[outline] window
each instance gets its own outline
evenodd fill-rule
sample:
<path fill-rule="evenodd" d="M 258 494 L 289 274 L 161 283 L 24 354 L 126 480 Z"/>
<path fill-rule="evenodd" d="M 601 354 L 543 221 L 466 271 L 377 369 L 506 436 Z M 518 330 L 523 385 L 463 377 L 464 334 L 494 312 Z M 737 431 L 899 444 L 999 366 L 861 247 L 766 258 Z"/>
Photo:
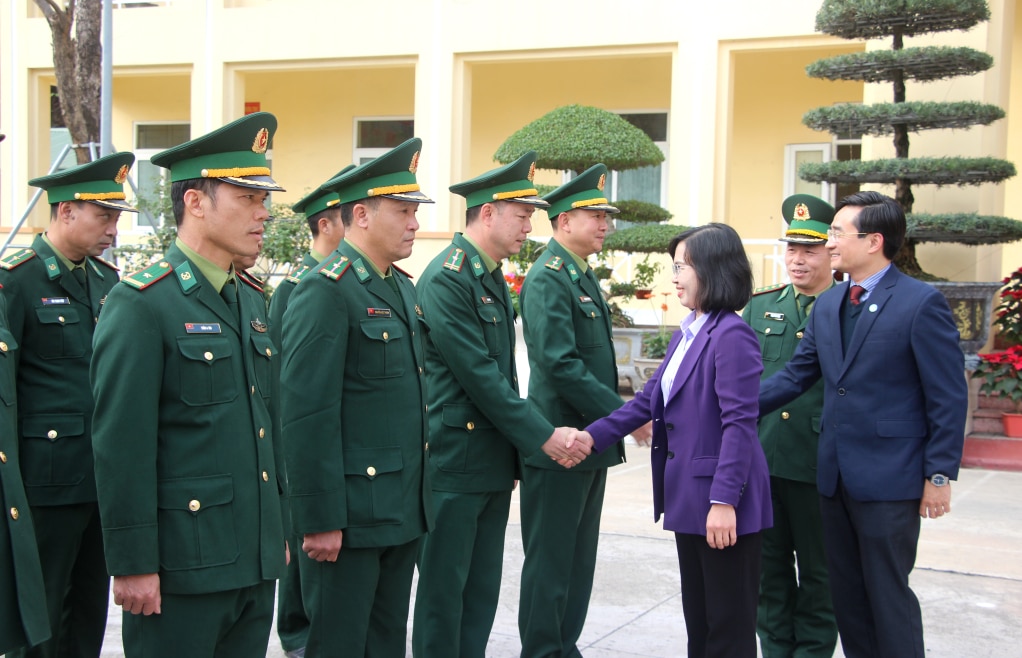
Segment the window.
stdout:
<path fill-rule="evenodd" d="M 358 166 L 370 160 L 383 154 L 414 136 L 414 122 L 412 118 L 355 118 L 354 150 L 352 162 Z"/>
<path fill-rule="evenodd" d="M 668 116 L 666 112 L 643 112 L 641 113 L 618 113 L 628 122 L 644 131 L 665 155 L 665 161 L 658 165 L 623 171 L 612 171 L 605 191 L 610 201 L 623 200 L 634 200 L 650 202 L 662 206 L 667 205 L 667 134 Z"/>
<path fill-rule="evenodd" d="M 798 168 L 805 162 L 822 163 L 836 160 L 838 161 L 861 160 L 861 136 L 846 136 L 842 135 L 828 143 L 790 144 L 785 146 L 785 162 L 784 197 L 799 193 L 811 194 L 827 200 L 832 204 L 845 196 L 859 191 L 860 187 L 859 183 L 839 183 L 834 185 L 827 183 L 812 183 L 802 180 L 798 175 Z"/>
<path fill-rule="evenodd" d="M 170 208 L 168 171 L 151 163 L 150 159 L 156 154 L 164 150 L 188 141 L 190 137 L 190 123 L 135 123 L 135 177 L 137 189 L 137 199 L 140 211 L 144 209 L 149 211 L 159 227 L 173 220 Z M 153 228 L 145 212 L 140 212 L 135 215 L 135 228 L 142 230 Z"/>

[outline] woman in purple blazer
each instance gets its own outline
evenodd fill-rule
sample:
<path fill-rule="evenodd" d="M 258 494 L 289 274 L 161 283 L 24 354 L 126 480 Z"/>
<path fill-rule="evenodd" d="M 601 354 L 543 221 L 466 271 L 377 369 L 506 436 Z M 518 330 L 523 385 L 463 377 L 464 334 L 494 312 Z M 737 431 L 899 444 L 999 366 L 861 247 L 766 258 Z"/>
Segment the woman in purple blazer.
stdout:
<path fill-rule="evenodd" d="M 738 234 L 728 225 L 713 223 L 693 228 L 672 239 L 668 252 L 673 258 L 673 280 L 681 305 L 692 310 L 673 337 L 662 365 L 632 401 L 587 428 L 598 451 L 609 448 L 635 427 L 653 419 L 652 468 L 655 521 L 664 516 L 664 528 L 675 533 L 681 580 L 682 599 L 688 637 L 689 657 L 756 657 L 756 611 L 760 571 L 760 531 L 772 525 L 768 468 L 757 435 L 759 381 L 762 367 L 760 346 L 752 329 L 736 314 L 750 299 L 753 287 L 751 268 Z"/>

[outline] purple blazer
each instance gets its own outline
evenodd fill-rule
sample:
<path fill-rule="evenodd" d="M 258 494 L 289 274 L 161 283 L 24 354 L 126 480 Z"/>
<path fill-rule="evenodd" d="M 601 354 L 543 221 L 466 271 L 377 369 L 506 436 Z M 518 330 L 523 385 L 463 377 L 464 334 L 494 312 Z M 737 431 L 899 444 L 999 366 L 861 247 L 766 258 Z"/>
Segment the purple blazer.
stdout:
<path fill-rule="evenodd" d="M 585 428 L 592 434 L 597 452 L 612 446 L 633 429 L 653 419 L 652 470 L 655 521 L 664 515 L 664 528 L 673 532 L 704 535 L 711 499 L 735 506 L 738 535 L 757 532 L 772 525 L 768 466 L 757 434 L 759 383 L 762 368 L 760 346 L 753 330 L 735 313 L 722 311 L 711 313 L 682 360 L 666 402 L 660 384 L 661 375 L 679 344 L 682 332 L 674 333 L 664 361 L 639 394 L 615 412 Z"/>

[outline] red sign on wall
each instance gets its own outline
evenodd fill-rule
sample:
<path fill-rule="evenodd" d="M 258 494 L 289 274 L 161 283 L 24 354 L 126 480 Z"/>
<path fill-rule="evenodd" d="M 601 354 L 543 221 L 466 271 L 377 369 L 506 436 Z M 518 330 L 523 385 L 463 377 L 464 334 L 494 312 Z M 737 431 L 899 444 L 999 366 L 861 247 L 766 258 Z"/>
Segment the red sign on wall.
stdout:
<path fill-rule="evenodd" d="M 260 111 L 261 103 L 257 101 L 255 102 L 247 102 L 247 100 L 244 104 L 244 109 L 245 115 L 251 114 Z"/>

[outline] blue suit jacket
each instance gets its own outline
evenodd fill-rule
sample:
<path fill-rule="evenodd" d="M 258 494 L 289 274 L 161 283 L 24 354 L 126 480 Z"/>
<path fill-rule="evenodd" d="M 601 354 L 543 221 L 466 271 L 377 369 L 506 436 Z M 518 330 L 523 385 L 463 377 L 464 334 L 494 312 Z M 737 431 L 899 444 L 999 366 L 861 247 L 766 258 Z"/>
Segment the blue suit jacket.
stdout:
<path fill-rule="evenodd" d="M 794 398 L 822 376 L 825 388 L 817 474 L 818 491 L 827 496 L 835 495 L 839 476 L 852 498 L 861 501 L 887 501 L 920 499 L 925 478 L 939 472 L 956 479 L 961 459 L 967 404 L 967 386 L 958 332 L 946 300 L 934 287 L 904 275 L 892 266 L 864 303 L 846 354 L 843 349 L 841 334 L 841 304 L 848 295 L 849 283 L 832 288 L 817 299 L 801 344 L 785 368 L 762 383 L 760 399 L 761 414 L 771 411 Z"/>
<path fill-rule="evenodd" d="M 712 312 L 683 358 L 666 402 L 659 381 L 680 341 L 681 332 L 675 332 L 663 363 L 640 393 L 618 410 L 589 426 L 597 450 L 607 449 L 635 428 L 653 419 L 652 470 L 655 520 L 664 515 L 664 528 L 676 532 L 704 535 L 711 499 L 735 506 L 738 535 L 753 533 L 772 525 L 768 467 L 756 433 L 758 383 L 762 368 L 759 344 L 752 329 L 734 312 Z"/>

